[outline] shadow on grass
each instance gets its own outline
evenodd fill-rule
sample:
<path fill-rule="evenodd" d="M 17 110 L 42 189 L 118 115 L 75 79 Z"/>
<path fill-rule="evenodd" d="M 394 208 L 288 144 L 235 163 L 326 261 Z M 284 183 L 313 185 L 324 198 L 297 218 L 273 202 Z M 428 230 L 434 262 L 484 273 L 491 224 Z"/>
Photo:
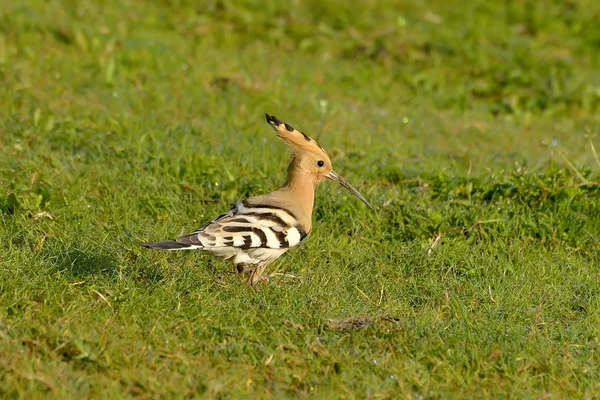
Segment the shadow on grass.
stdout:
<path fill-rule="evenodd" d="M 123 278 L 132 279 L 147 283 L 155 283 L 160 282 L 163 278 L 163 273 L 161 269 L 155 266 L 140 267 L 136 265 L 137 256 L 132 253 L 128 260 L 118 260 L 114 257 L 105 253 L 94 253 L 91 251 L 84 251 L 80 249 L 64 249 L 60 253 L 48 255 L 48 258 L 57 271 L 68 274 L 74 277 L 83 279 L 98 276 L 111 279 Z"/>
<path fill-rule="evenodd" d="M 79 277 L 91 275 L 113 275 L 118 270 L 117 263 L 114 259 L 107 255 L 101 254 L 93 254 L 76 249 L 66 249 L 68 250 L 50 258 L 58 270 Z"/>

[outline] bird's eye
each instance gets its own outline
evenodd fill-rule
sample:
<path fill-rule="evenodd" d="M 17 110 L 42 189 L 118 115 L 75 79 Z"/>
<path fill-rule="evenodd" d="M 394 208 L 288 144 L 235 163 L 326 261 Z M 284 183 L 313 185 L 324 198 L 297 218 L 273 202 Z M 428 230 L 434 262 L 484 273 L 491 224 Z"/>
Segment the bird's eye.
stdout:
<path fill-rule="evenodd" d="M 324 162 L 323 160 L 319 160 L 318 162 L 317 160 L 317 165 L 318 167 L 322 167 L 324 166 Z"/>

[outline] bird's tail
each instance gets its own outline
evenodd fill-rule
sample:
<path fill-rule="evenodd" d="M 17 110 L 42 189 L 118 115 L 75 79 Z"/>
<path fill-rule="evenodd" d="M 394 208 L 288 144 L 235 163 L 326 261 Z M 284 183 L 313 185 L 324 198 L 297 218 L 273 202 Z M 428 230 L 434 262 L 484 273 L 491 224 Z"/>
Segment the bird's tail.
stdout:
<path fill-rule="evenodd" d="M 169 240 L 165 241 L 152 242 L 142 243 L 143 247 L 156 249 L 161 250 L 189 250 L 198 248 L 198 246 L 191 245 L 178 242 L 174 240 Z"/>

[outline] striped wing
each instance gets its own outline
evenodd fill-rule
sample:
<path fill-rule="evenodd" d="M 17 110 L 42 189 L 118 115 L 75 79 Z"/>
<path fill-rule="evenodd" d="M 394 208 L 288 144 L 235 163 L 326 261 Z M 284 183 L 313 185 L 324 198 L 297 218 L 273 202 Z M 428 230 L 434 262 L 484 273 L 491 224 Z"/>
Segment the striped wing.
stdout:
<path fill-rule="evenodd" d="M 193 233 L 179 237 L 176 241 L 180 243 L 207 250 L 223 248 L 230 248 L 249 249 L 254 248 L 285 249 L 296 246 L 306 237 L 306 233 L 298 226 L 297 220 L 292 213 L 284 209 L 271 206 L 252 206 L 242 200 L 227 212 L 201 226 Z"/>

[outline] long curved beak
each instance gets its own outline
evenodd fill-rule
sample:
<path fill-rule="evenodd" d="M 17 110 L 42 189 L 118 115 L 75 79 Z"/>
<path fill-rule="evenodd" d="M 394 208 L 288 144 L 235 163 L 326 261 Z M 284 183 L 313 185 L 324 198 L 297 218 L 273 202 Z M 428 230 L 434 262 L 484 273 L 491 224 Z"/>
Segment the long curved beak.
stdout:
<path fill-rule="evenodd" d="M 333 170 L 325 175 L 325 177 L 334 181 L 335 181 L 348 190 L 365 204 L 373 211 L 374 211 L 373 207 L 369 203 L 359 191 L 355 188 L 347 181 Z"/>

